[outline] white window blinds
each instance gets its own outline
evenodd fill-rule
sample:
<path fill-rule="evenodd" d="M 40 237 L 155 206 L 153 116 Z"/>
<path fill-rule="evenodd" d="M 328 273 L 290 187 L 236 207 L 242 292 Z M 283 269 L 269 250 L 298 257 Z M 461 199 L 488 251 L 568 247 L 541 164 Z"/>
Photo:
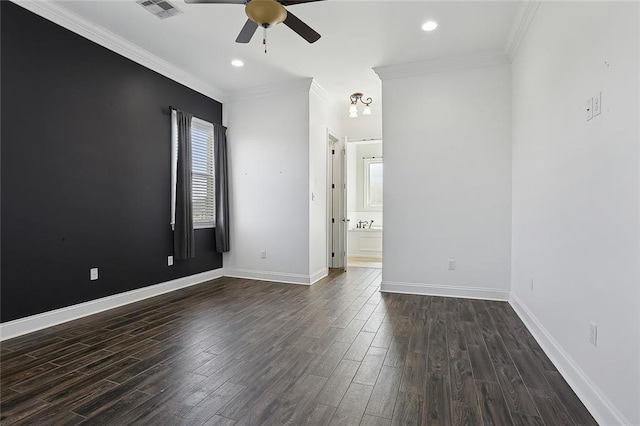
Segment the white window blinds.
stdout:
<path fill-rule="evenodd" d="M 191 127 L 192 149 L 192 197 L 193 219 L 194 227 L 206 227 L 215 225 L 215 198 L 213 128 L 213 124 L 193 117 Z"/>
<path fill-rule="evenodd" d="M 193 117 L 191 125 L 192 165 L 192 200 L 193 222 L 194 228 L 206 228 L 215 226 L 215 202 L 214 147 L 213 124 L 197 118 Z M 175 224 L 175 193 L 176 177 L 175 164 L 177 164 L 177 125 L 175 125 L 175 112 L 172 116 L 172 214 L 171 224 Z"/>

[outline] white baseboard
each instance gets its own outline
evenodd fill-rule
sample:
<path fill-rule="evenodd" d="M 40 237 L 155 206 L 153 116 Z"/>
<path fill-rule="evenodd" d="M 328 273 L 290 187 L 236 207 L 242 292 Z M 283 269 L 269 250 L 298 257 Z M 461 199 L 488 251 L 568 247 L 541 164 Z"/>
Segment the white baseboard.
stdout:
<path fill-rule="evenodd" d="M 309 281 L 310 285 L 311 285 L 324 278 L 328 275 L 328 268 L 324 267 L 325 268 L 322 268 L 316 272 L 310 275 Z"/>
<path fill-rule="evenodd" d="M 90 315 L 166 293 L 222 277 L 225 271 L 221 268 L 142 288 L 58 309 L 0 324 L 0 341 L 8 339 Z"/>
<path fill-rule="evenodd" d="M 225 268 L 225 276 L 230 277 L 237 278 L 250 279 L 282 283 L 304 285 L 311 285 L 312 281 L 311 280 L 312 276 L 308 275 L 291 273 L 266 271 L 243 269 Z"/>
<path fill-rule="evenodd" d="M 488 300 L 507 301 L 509 298 L 509 289 L 498 289 L 479 287 L 448 286 L 444 285 L 416 283 L 411 283 L 387 281 L 382 281 L 381 288 L 381 292 L 422 295 L 449 297 L 479 299 Z"/>
<path fill-rule="evenodd" d="M 509 302 L 515 311 L 560 373 L 595 419 L 601 425 L 632 425 L 595 384 L 590 380 L 588 376 L 565 351 L 562 347 L 545 328 L 542 324 L 520 299 L 512 293 L 509 298 Z"/>

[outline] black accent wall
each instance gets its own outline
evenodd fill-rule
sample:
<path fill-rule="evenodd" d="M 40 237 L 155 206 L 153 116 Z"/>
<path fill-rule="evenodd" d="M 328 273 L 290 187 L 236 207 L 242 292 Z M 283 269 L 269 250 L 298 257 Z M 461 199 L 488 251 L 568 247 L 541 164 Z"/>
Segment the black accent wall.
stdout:
<path fill-rule="evenodd" d="M 170 116 L 165 113 L 171 104 L 210 122 L 222 123 L 222 104 L 211 99 L 50 22 L 8 1 L 0 1 L 1 28 L 1 318 L 4 322 L 222 267 L 222 256 L 214 252 L 214 229 L 196 230 L 196 258 L 167 267 L 167 256 L 171 254 L 173 237 L 170 225 Z M 99 280 L 89 281 L 90 267 L 99 267 Z"/>

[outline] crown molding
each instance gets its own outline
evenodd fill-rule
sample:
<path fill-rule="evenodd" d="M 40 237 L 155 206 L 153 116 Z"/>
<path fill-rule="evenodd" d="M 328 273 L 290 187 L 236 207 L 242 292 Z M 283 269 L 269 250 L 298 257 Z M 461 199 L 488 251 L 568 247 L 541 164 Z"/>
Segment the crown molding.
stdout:
<path fill-rule="evenodd" d="M 515 16 L 511 30 L 504 49 L 505 53 L 509 59 L 512 62 L 517 54 L 519 48 L 524 39 L 542 0 L 523 0 L 520 3 Z"/>
<path fill-rule="evenodd" d="M 310 92 L 315 94 L 322 100 L 329 104 L 333 107 L 339 107 L 340 103 L 339 99 L 332 95 L 328 92 L 320 85 L 316 79 L 314 79 L 311 85 Z"/>
<path fill-rule="evenodd" d="M 509 63 L 509 58 L 502 52 L 496 51 L 478 54 L 441 58 L 427 61 L 383 66 L 373 68 L 374 72 L 378 75 L 381 80 L 391 80 L 438 73 L 491 66 L 505 64 Z"/>
<path fill-rule="evenodd" d="M 310 92 L 314 93 L 316 95 L 320 98 L 325 101 L 332 102 L 334 102 L 334 100 L 322 86 L 318 83 L 316 79 L 313 79 L 311 83 Z"/>
<path fill-rule="evenodd" d="M 131 42 L 51 1 L 23 0 L 10 0 L 16 4 L 40 16 L 112 51 L 183 85 L 220 102 L 225 102 L 225 93 L 215 86 L 203 81 L 182 69 L 155 55 Z"/>
<path fill-rule="evenodd" d="M 235 102 L 245 100 L 257 98 L 278 96 L 302 92 L 310 92 L 313 81 L 313 78 L 303 78 L 277 84 L 244 89 L 229 93 L 227 97 L 227 102 Z"/>

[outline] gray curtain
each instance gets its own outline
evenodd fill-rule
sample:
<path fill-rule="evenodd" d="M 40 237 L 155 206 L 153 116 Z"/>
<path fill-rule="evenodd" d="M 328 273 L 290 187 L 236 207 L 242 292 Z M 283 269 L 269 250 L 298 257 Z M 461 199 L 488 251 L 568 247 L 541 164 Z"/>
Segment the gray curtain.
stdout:
<path fill-rule="evenodd" d="M 191 127 L 192 115 L 176 110 L 177 121 L 178 139 L 177 178 L 176 196 L 174 238 L 174 257 L 177 259 L 189 259 L 195 257 L 195 241 L 193 225 L 192 202 L 192 164 L 191 141 Z"/>
<path fill-rule="evenodd" d="M 216 219 L 215 235 L 216 243 L 216 251 L 220 253 L 228 252 L 230 248 L 229 243 L 229 226 L 228 181 L 226 127 L 218 124 L 214 124 L 215 158 L 215 197 Z"/>

